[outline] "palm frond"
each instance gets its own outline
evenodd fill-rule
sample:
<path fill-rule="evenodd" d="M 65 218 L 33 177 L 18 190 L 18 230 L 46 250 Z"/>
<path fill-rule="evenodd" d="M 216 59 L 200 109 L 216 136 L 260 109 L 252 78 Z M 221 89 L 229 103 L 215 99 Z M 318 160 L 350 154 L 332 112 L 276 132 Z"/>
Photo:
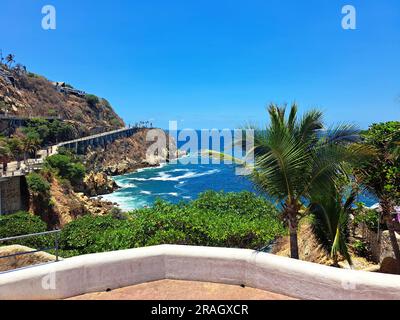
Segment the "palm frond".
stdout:
<path fill-rule="evenodd" d="M 354 192 L 343 204 L 341 195 L 332 183 L 329 193 L 325 190 L 324 192 L 316 191 L 312 196 L 312 202 L 310 206 L 310 212 L 314 215 L 313 228 L 315 234 L 323 245 L 330 253 L 333 259 L 336 260 L 339 253 L 352 265 L 351 257 L 349 253 L 347 244 L 348 240 L 348 227 L 350 210 L 355 198 Z"/>

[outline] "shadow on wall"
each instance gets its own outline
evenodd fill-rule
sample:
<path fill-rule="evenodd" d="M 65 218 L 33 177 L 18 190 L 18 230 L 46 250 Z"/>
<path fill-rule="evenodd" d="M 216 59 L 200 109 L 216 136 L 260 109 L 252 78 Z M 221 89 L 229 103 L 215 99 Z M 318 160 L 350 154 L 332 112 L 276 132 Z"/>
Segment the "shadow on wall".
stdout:
<path fill-rule="evenodd" d="M 25 177 L 9 177 L 5 178 L 0 178 L 0 214 L 9 214 L 14 213 L 18 211 L 24 210 L 28 210 L 29 206 L 29 193 L 27 183 Z"/>

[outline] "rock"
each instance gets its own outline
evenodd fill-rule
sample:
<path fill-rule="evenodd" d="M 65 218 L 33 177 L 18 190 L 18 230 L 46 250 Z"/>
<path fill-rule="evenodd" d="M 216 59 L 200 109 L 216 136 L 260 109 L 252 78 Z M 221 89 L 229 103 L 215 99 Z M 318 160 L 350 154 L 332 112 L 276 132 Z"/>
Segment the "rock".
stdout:
<path fill-rule="evenodd" d="M 185 153 L 176 150 L 175 142 L 172 143 L 172 146 L 167 142 L 167 147 L 160 150 L 158 155 L 148 155 L 150 148 L 154 143 L 152 140 L 148 142 L 147 137 L 148 129 L 142 129 L 130 137 L 119 139 L 108 145 L 105 149 L 102 147 L 98 147 L 94 149 L 90 149 L 85 156 L 85 164 L 92 170 L 97 170 L 97 168 L 102 168 L 102 171 L 109 175 L 115 176 L 133 172 L 140 168 L 157 166 L 168 161 L 168 159 L 172 159 L 184 155 Z M 165 134 L 162 130 L 158 129 L 161 134 Z M 167 134 L 167 141 L 169 137 Z"/>
<path fill-rule="evenodd" d="M 84 190 L 87 195 L 91 197 L 98 196 L 98 195 L 111 193 L 118 189 L 118 185 L 110 178 L 106 174 L 102 172 L 95 173 L 92 171 L 84 177 Z"/>
<path fill-rule="evenodd" d="M 381 264 L 380 271 L 380 272 L 384 273 L 393 274 L 400 274 L 400 269 L 397 260 L 391 257 L 387 257 L 385 258 L 384 258 Z"/>
<path fill-rule="evenodd" d="M 0 264 L 0 272 L 31 266 L 36 264 L 40 264 L 56 260 L 56 257 L 52 255 L 45 252 L 36 252 L 32 254 L 23 255 L 19 255 L 11 257 L 1 259 Z M 9 246 L 0 247 L 0 254 L 1 256 L 33 251 L 34 249 L 19 245 L 11 245 Z M 60 261 L 63 259 L 59 257 Z"/>

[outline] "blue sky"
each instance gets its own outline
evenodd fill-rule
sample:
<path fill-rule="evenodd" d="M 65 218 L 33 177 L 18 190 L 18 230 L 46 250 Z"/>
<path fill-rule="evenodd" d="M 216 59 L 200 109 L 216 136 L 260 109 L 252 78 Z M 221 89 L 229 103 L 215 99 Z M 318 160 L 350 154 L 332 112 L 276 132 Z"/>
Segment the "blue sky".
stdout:
<path fill-rule="evenodd" d="M 179 120 L 179 128 L 234 128 L 248 121 L 257 123 L 267 119 L 265 108 L 269 102 L 282 103 L 296 101 L 302 111 L 316 106 L 325 112 L 327 123 L 350 122 L 366 128 L 372 122 L 398 120 L 400 114 L 400 2 L 396 0 L 350 0 L 346 1 L 326 0 L 145 0 L 140 1 L 124 0 L 103 1 L 85 0 L 2 0 L 0 12 L 0 47 L 6 53 L 11 52 L 32 71 L 46 76 L 52 80 L 68 82 L 78 88 L 108 99 L 126 122 L 153 119 L 154 124 L 166 128 L 169 120 Z M 41 7 L 47 4 L 53 4 L 57 11 L 57 30 L 44 31 L 41 27 Z M 357 8 L 357 30 L 343 30 L 341 26 L 341 8 L 348 3 Z"/>

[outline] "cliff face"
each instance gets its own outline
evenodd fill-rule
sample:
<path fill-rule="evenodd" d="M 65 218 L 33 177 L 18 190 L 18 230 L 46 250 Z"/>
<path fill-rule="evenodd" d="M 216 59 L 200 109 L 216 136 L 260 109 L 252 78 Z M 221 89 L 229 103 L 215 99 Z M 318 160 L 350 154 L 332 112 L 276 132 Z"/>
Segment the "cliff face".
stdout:
<path fill-rule="evenodd" d="M 56 177 L 52 175 L 47 178 L 50 185 L 50 189 L 48 195 L 31 195 L 31 199 L 29 211 L 34 214 L 39 216 L 48 225 L 49 229 L 60 228 L 79 217 L 90 214 L 91 215 L 103 215 L 111 213 L 114 207 L 113 203 L 90 198 L 82 193 L 74 191 L 71 185 L 67 182 L 61 181 Z"/>
<path fill-rule="evenodd" d="M 141 129 L 134 136 L 117 140 L 103 147 L 89 150 L 84 157 L 84 162 L 87 174 L 80 185 L 70 185 L 54 176 L 46 177 L 50 185 L 49 193 L 45 195 L 38 195 L 30 194 L 30 200 L 29 211 L 39 216 L 48 224 L 49 228 L 60 227 L 79 217 L 87 214 L 98 215 L 107 214 L 116 210 L 111 203 L 88 198 L 112 192 L 118 187 L 109 176 L 127 173 L 143 167 L 154 166 L 164 161 L 169 152 L 168 148 L 161 150 L 160 154 L 149 159 L 145 156 L 148 148 L 153 142 L 146 142 L 146 136 L 149 129 Z M 74 89 L 64 83 L 53 83 L 41 76 L 29 73 L 9 69 L 0 63 L 0 115 L 7 119 L 0 119 L 0 133 L 7 133 L 19 126 L 26 126 L 21 119 L 14 123 L 15 128 L 10 128 L 11 121 L 6 117 L 33 118 L 45 118 L 49 120 L 60 118 L 74 128 L 73 134 L 75 138 L 113 130 L 125 126 L 122 120 L 113 110 L 109 103 L 105 100 Z M 171 153 L 171 157 L 176 155 L 175 146 Z"/>
<path fill-rule="evenodd" d="M 86 154 L 85 161 L 86 167 L 90 170 L 97 172 L 101 171 L 109 175 L 119 175 L 132 172 L 140 168 L 147 167 L 156 166 L 163 162 L 168 158 L 173 158 L 181 155 L 177 153 L 175 141 L 172 141 L 173 150 L 169 150 L 169 139 L 173 139 L 167 135 L 167 147 L 160 151 L 160 154 L 147 158 L 146 153 L 148 149 L 154 142 L 146 141 L 146 136 L 149 130 L 150 129 L 142 129 L 134 135 L 128 138 L 119 139 L 112 143 L 107 145 L 106 149 L 100 148 L 92 149 Z M 162 130 L 157 129 L 160 134 L 164 134 Z"/>
<path fill-rule="evenodd" d="M 43 77 L 28 73 L 24 73 L 7 70 L 4 66 L 0 66 L 0 114 L 11 116 L 60 117 L 73 126 L 77 137 L 116 129 L 124 126 L 124 122 L 113 110 L 109 103 L 104 99 L 98 98 L 94 96 L 82 94 L 64 93 L 57 89 L 56 85 Z M 5 78 L 4 72 L 10 76 Z M 62 87 L 67 89 L 70 87 Z"/>

